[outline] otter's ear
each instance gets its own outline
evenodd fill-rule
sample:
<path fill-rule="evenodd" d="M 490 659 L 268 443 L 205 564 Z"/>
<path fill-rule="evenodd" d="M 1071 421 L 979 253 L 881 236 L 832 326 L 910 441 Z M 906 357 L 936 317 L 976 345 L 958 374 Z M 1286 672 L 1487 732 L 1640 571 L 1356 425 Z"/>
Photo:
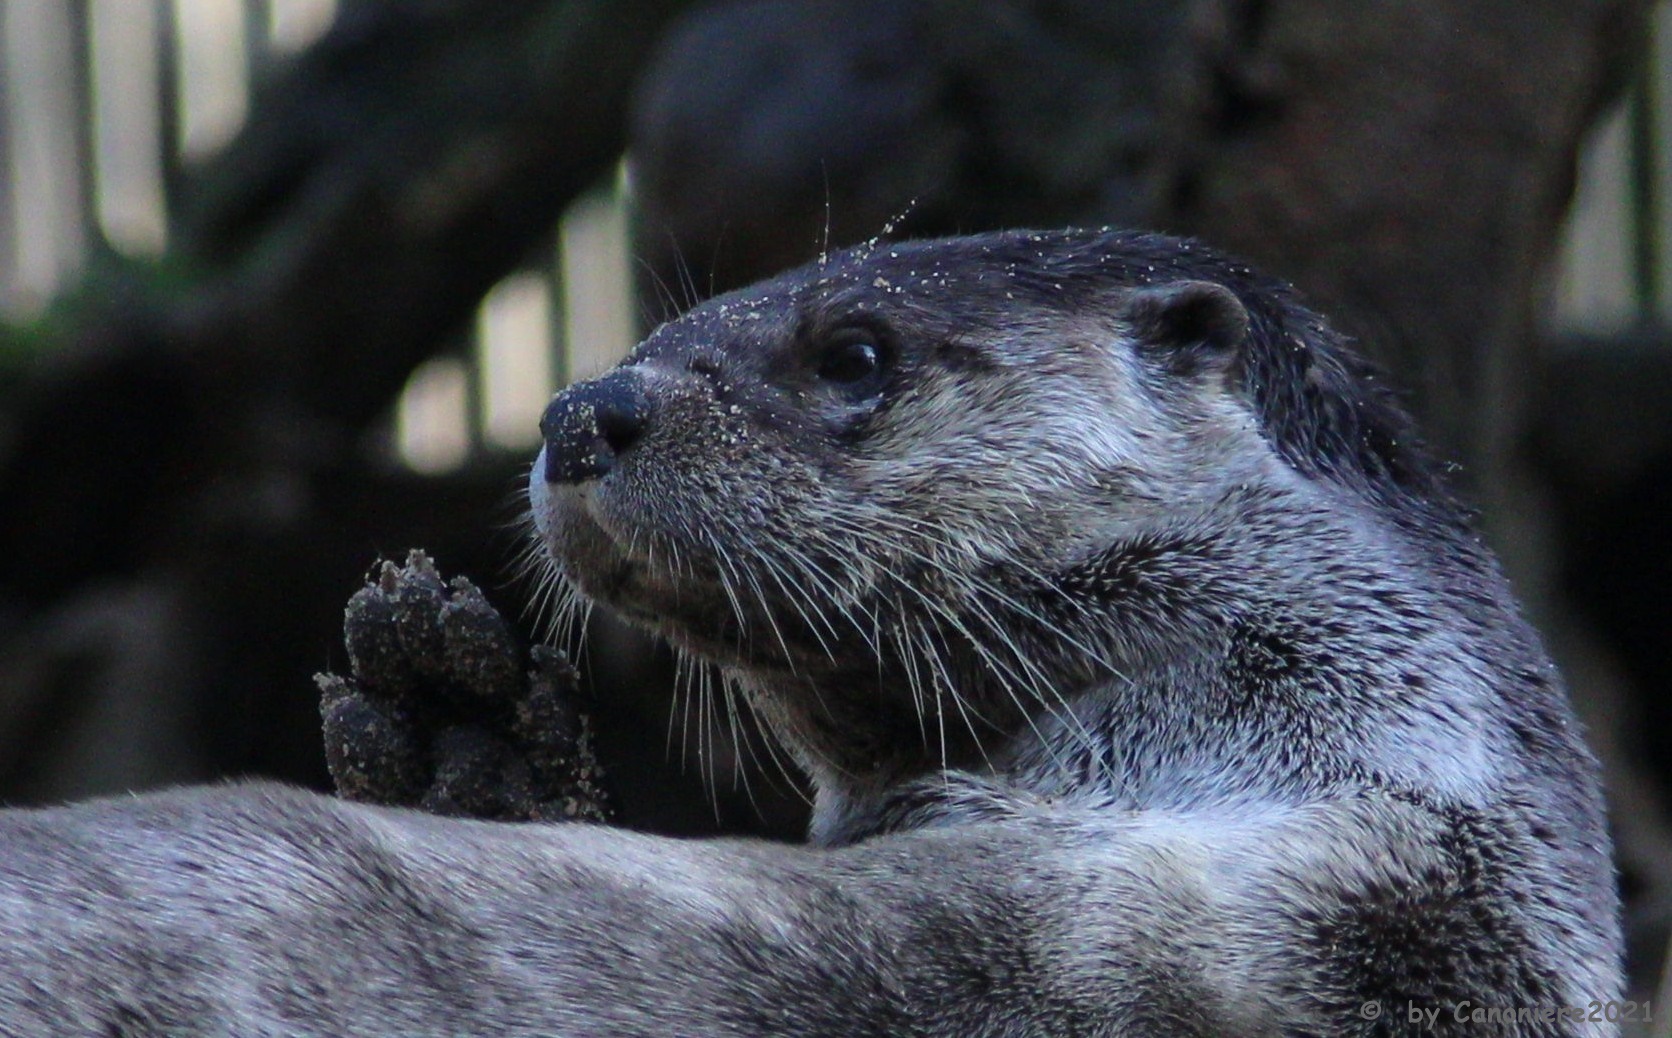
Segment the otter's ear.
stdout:
<path fill-rule="evenodd" d="M 1124 315 L 1141 351 L 1163 359 L 1176 374 L 1192 375 L 1205 370 L 1222 370 L 1246 337 L 1251 319 L 1237 295 L 1221 284 L 1202 281 L 1184 281 L 1158 286 L 1135 289 L 1127 298 Z"/>

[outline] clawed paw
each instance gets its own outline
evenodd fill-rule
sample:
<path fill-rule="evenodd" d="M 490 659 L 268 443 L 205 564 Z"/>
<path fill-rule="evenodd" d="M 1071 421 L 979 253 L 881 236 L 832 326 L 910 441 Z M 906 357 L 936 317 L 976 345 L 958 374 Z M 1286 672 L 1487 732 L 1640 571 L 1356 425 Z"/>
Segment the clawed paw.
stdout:
<path fill-rule="evenodd" d="M 402 567 L 386 560 L 346 606 L 344 631 L 352 675 L 318 674 L 328 766 L 341 796 L 358 801 L 419 807 L 436 813 L 508 820 L 607 820 L 610 813 L 593 750 L 589 718 L 575 707 L 581 699 L 576 672 L 563 653 L 540 645 L 525 653 L 511 628 L 475 586 L 461 576 L 445 582 L 425 553 L 413 550 Z"/>

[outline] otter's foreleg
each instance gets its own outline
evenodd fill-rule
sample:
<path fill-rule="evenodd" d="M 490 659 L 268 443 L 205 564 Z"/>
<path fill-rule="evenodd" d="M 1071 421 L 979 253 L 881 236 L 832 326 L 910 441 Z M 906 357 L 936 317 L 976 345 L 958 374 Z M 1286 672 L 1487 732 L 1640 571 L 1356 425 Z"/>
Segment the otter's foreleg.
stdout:
<path fill-rule="evenodd" d="M 1061 811 L 1013 821 L 937 826 L 826 851 L 743 841 L 674 841 L 595 826 L 484 824 L 348 803 L 274 787 L 254 786 L 166 794 L 0 816 L 0 1031 L 8 1034 L 629 1035 L 902 1035 L 1358 1033 L 1376 965 L 1334 963 L 1316 928 L 1320 913 L 1385 884 L 1433 873 L 1439 855 L 1392 833 L 1422 833 L 1398 803 L 1341 805 L 1263 816 L 1229 811 L 1211 827 L 1196 819 Z"/>

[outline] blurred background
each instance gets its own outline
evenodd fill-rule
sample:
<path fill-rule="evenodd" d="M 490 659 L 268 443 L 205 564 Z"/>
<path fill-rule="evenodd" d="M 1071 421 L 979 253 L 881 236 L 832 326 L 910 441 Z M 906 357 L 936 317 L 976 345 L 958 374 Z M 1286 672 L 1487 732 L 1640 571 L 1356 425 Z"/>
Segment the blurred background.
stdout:
<path fill-rule="evenodd" d="M 519 577 L 521 488 L 549 394 L 610 364 L 650 326 L 704 297 L 881 232 L 923 236 L 1000 227 L 1123 224 L 1196 234 L 1291 280 L 1390 370 L 1463 487 L 1565 670 L 1610 782 L 1635 983 L 1653 987 L 1672 921 L 1672 282 L 1672 39 L 1668 5 L 1640 0 L 1454 0 L 1348 6 L 1327 0 L 874 0 L 725 3 L 609 0 L 0 0 L 0 801 L 21 804 L 253 773 L 324 787 L 313 672 L 343 665 L 341 607 L 374 562 L 420 545 L 539 634 L 533 583 Z M 598 621 L 582 661 L 598 698 L 600 744 L 628 824 L 673 833 L 795 833 L 803 808 L 795 792 L 677 715 L 667 656 Z"/>

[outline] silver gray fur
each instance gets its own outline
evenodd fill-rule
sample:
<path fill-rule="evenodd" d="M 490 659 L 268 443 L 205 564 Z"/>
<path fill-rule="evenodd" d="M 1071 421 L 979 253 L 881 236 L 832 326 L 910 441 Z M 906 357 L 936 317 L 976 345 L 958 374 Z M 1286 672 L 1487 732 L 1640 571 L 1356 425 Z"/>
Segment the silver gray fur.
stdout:
<path fill-rule="evenodd" d="M 652 334 L 620 370 L 555 400 L 531 488 L 534 518 L 566 586 L 662 634 L 724 675 L 708 692 L 743 695 L 772 725 L 818 787 L 810 846 L 675 841 L 599 827 L 485 824 L 358 805 L 261 784 L 189 790 L 0 816 L 0 1033 L 22 1035 L 1368 1035 L 1412 1033 L 1409 1009 L 1438 1009 L 1432 1033 L 1614 1034 L 1614 1025 L 1537 1014 L 1620 997 L 1620 942 L 1598 780 L 1546 656 L 1398 409 L 1321 322 L 1276 285 L 1187 241 L 1108 232 L 1020 233 L 858 249 L 703 306 Z M 1535 1011 L 1511 1029 L 1454 1022 L 1461 1002 Z"/>

